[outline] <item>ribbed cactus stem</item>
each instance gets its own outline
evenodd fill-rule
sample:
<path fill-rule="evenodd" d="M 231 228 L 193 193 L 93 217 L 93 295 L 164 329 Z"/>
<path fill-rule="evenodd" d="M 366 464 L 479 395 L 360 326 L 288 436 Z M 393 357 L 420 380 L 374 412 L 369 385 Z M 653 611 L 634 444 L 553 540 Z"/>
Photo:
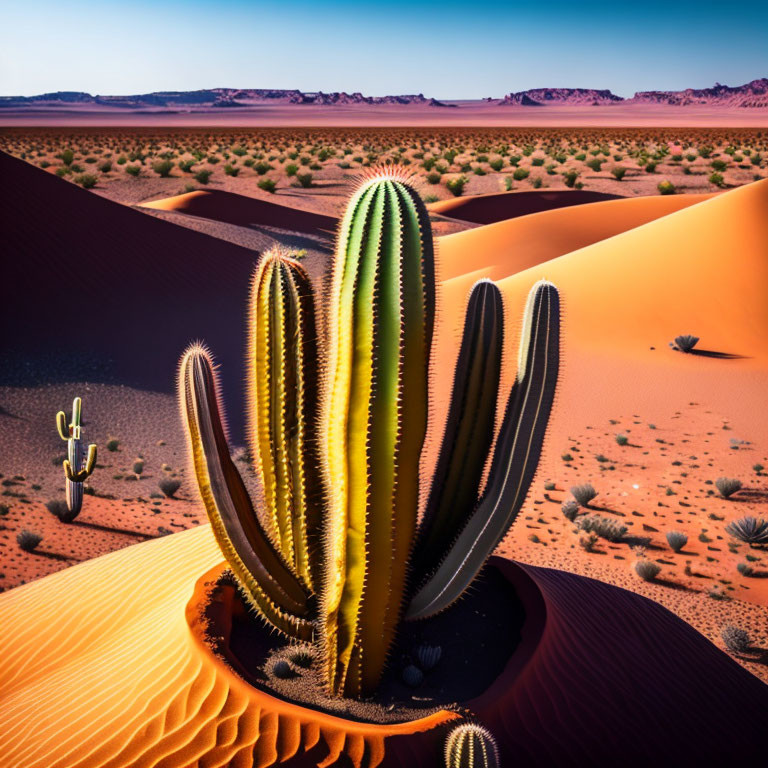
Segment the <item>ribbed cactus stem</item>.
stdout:
<path fill-rule="evenodd" d="M 434 320 L 434 258 L 428 215 L 421 199 L 401 175 L 382 173 L 363 183 L 350 203 L 340 228 L 330 309 L 329 391 L 324 423 L 329 487 L 327 544 L 328 560 L 323 582 L 322 631 L 326 649 L 331 691 L 354 696 L 377 687 L 402 609 L 407 562 L 417 517 L 420 455 L 427 424 L 427 370 Z"/>
<path fill-rule="evenodd" d="M 509 529 L 521 509 L 537 467 L 555 391 L 559 369 L 559 335 L 560 305 L 558 290 L 548 281 L 541 281 L 534 286 L 529 294 L 524 314 L 517 377 L 512 389 L 497 440 L 486 489 L 481 500 L 434 574 L 415 594 L 406 614 L 409 619 L 426 618 L 447 608 L 463 593 L 476 576 L 493 550 Z"/>
<path fill-rule="evenodd" d="M 179 397 L 198 487 L 217 541 L 251 605 L 271 624 L 290 636 L 306 640 L 312 638 L 312 626 L 310 622 L 310 597 L 288 563 L 275 548 L 257 518 L 248 492 L 231 458 L 222 421 L 217 384 L 211 357 L 206 348 L 193 344 L 182 357 L 179 374 Z"/>
<path fill-rule="evenodd" d="M 466 723 L 453 728 L 447 738 L 445 748 L 445 768 L 499 768 L 499 752 L 495 739 L 488 729 L 473 723 Z"/>
<path fill-rule="evenodd" d="M 56 415 L 56 426 L 60 437 L 67 442 L 67 458 L 62 462 L 66 480 L 65 484 L 67 505 L 73 520 L 79 513 L 82 506 L 84 490 L 83 483 L 92 473 L 97 459 L 97 448 L 95 444 L 91 444 L 86 448 L 81 439 L 82 431 L 81 422 L 82 402 L 80 397 L 75 397 L 73 401 L 71 423 L 67 425 L 65 412 L 59 411 Z"/>
<path fill-rule="evenodd" d="M 469 297 L 462 340 L 455 371 L 453 387 L 442 444 L 413 558 L 417 578 L 433 572 L 445 555 L 446 545 L 455 539 L 477 502 L 483 471 L 493 439 L 502 356 L 504 315 L 501 293 L 491 281 L 483 280 L 474 286 Z"/>
<path fill-rule="evenodd" d="M 310 280 L 302 266 L 281 249 L 273 249 L 264 255 L 254 277 L 250 310 L 250 361 L 249 365 L 251 442 L 252 455 L 257 458 L 273 541 L 309 589 L 319 576 L 319 542 L 320 502 L 316 433 L 317 389 L 317 361 L 313 296 Z"/>

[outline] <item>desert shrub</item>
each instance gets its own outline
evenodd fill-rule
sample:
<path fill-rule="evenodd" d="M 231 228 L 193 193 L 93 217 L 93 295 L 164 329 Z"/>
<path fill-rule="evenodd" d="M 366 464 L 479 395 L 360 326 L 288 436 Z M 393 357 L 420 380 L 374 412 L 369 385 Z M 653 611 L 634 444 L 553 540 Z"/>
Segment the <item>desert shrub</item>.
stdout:
<path fill-rule="evenodd" d="M 764 465 L 760 464 L 761 463 L 757 463 L 753 465 L 752 469 L 759 475 L 765 469 Z"/>
<path fill-rule="evenodd" d="M 467 178 L 462 175 L 446 181 L 446 188 L 455 196 L 461 196 L 463 192 L 464 188 L 467 183 Z"/>
<path fill-rule="evenodd" d="M 141 173 L 141 167 L 136 165 L 127 165 L 125 168 L 125 172 L 134 177 L 138 177 Z"/>
<path fill-rule="evenodd" d="M 505 190 L 509 192 L 513 189 L 513 179 L 509 176 L 508 176 L 504 178 L 504 184 Z"/>
<path fill-rule="evenodd" d="M 133 462 L 132 469 L 133 473 L 138 476 L 142 474 L 144 467 L 144 460 L 138 459 Z"/>
<path fill-rule="evenodd" d="M 96 186 L 98 179 L 96 175 L 90 174 L 81 174 L 74 178 L 74 182 L 86 189 L 90 189 Z"/>
<path fill-rule="evenodd" d="M 746 563 L 738 563 L 736 567 L 737 571 L 743 576 L 748 577 L 753 575 L 753 567 Z"/>
<path fill-rule="evenodd" d="M 644 168 L 645 172 L 650 173 L 655 173 L 657 165 L 657 163 L 653 161 L 649 161 L 649 162 L 645 164 Z"/>
<path fill-rule="evenodd" d="M 106 446 L 107 450 L 111 452 L 116 452 L 119 447 L 119 441 L 115 438 L 111 438 L 107 441 Z"/>
<path fill-rule="evenodd" d="M 498 158 L 493 160 L 489 164 L 491 169 L 497 172 L 502 170 L 504 163 L 503 159 Z"/>
<path fill-rule="evenodd" d="M 276 189 L 277 185 L 275 181 L 269 178 L 263 178 L 258 181 L 257 186 L 261 189 L 273 194 L 274 194 Z"/>
<path fill-rule="evenodd" d="M 509 162 L 511 166 L 517 166 L 521 160 L 523 158 L 519 155 L 511 155 L 509 158 Z"/>
<path fill-rule="evenodd" d="M 169 177 L 174 166 L 170 160 L 163 160 L 153 164 L 152 168 L 155 173 L 164 178 Z"/>
<path fill-rule="evenodd" d="M 194 160 L 184 160 L 177 163 L 177 164 L 181 171 L 185 173 L 191 173 L 195 162 Z"/>
<path fill-rule="evenodd" d="M 513 173 L 513 179 L 517 181 L 521 181 L 528 177 L 530 172 L 526 169 L 521 167 L 517 167 Z"/>
<path fill-rule="evenodd" d="M 740 480 L 733 478 L 720 477 L 715 482 L 715 486 L 722 497 L 727 499 L 742 488 L 742 484 Z"/>
<path fill-rule="evenodd" d="M 181 481 L 173 478 L 163 478 L 158 481 L 158 486 L 162 492 L 167 497 L 172 498 L 181 485 Z"/>
<path fill-rule="evenodd" d="M 575 521 L 581 508 L 580 504 L 575 499 L 568 499 L 562 503 L 561 510 L 566 519 L 571 522 Z"/>
<path fill-rule="evenodd" d="M 594 158 L 589 160 L 585 163 L 587 167 L 596 172 L 600 172 L 603 161 L 597 158 Z"/>
<path fill-rule="evenodd" d="M 237 177 L 240 171 L 240 168 L 232 165 L 228 164 L 224 166 L 224 171 L 226 175 L 233 177 Z"/>
<path fill-rule="evenodd" d="M 424 195 L 422 199 L 426 203 L 431 203 L 436 202 L 440 199 L 437 195 L 433 194 L 426 194 L 428 195 Z"/>
<path fill-rule="evenodd" d="M 105 161 L 98 166 L 98 170 L 102 173 L 109 173 L 112 169 L 112 165 L 111 161 Z"/>
<path fill-rule="evenodd" d="M 220 162 L 220 157 L 219 159 L 216 155 L 212 155 L 207 158 L 207 162 L 210 164 L 216 164 Z"/>
<path fill-rule="evenodd" d="M 62 167 L 57 168 L 55 172 L 56 176 L 61 177 L 63 177 L 71 173 L 71 169 L 70 168 L 66 166 L 62 166 Z"/>
<path fill-rule="evenodd" d="M 614 166 L 611 170 L 611 174 L 615 177 L 617 181 L 621 181 L 624 177 L 627 169 L 624 167 L 618 166 Z"/>
<path fill-rule="evenodd" d="M 721 173 L 714 172 L 709 177 L 709 182 L 714 185 L 719 187 L 723 186 L 724 182 L 724 178 Z"/>
<path fill-rule="evenodd" d="M 75 173 L 82 173 L 84 170 L 84 168 L 78 164 L 71 164 L 73 165 L 69 166 L 70 170 Z"/>
<path fill-rule="evenodd" d="M 579 172 L 573 169 L 569 169 L 562 174 L 564 182 L 567 187 L 572 188 L 576 185 L 577 180 L 579 176 Z"/>
<path fill-rule="evenodd" d="M 273 166 L 266 162 L 261 161 L 254 164 L 253 168 L 255 172 L 259 175 L 265 175 L 269 171 L 273 169 Z M 225 170 L 226 173 L 226 167 Z"/>
<path fill-rule="evenodd" d="M 472 172 L 476 175 L 483 176 L 481 175 L 486 175 L 486 171 L 480 166 L 477 166 L 472 169 Z"/>
<path fill-rule="evenodd" d="M 645 581 L 651 581 L 655 579 L 661 571 L 661 567 L 656 563 L 645 558 L 639 558 L 635 564 L 635 570 L 638 576 Z"/>
<path fill-rule="evenodd" d="M 434 167 L 436 160 L 435 158 L 425 158 L 422 163 L 423 168 L 427 171 L 430 171 Z"/>
<path fill-rule="evenodd" d="M 66 166 L 71 165 L 74 159 L 74 152 L 70 149 L 66 149 L 61 152 L 58 156 Z"/>
<path fill-rule="evenodd" d="M 303 174 L 297 174 L 296 177 L 298 184 L 303 188 L 309 188 L 313 186 L 313 175 L 310 173 L 305 173 Z"/>
<path fill-rule="evenodd" d="M 588 534 L 590 535 L 579 537 L 579 544 L 585 551 L 590 552 L 594 551 L 594 549 L 598 541 L 598 537 L 593 533 Z"/>
<path fill-rule="evenodd" d="M 49 500 L 45 505 L 49 512 L 59 519 L 62 523 L 68 523 L 75 519 L 77 513 L 73 513 L 69 510 L 66 502 L 62 500 Z"/>
<path fill-rule="evenodd" d="M 627 435 L 619 433 L 615 437 L 616 443 L 621 446 L 625 446 L 629 443 L 629 439 Z"/>
<path fill-rule="evenodd" d="M 676 336 L 673 342 L 674 348 L 685 353 L 689 352 L 695 347 L 700 338 L 689 334 L 687 334 Z"/>
<path fill-rule="evenodd" d="M 746 631 L 732 625 L 726 625 L 721 632 L 721 636 L 727 649 L 736 653 L 743 653 L 749 650 L 750 646 L 750 637 Z"/>
<path fill-rule="evenodd" d="M 683 533 L 674 531 L 670 531 L 666 533 L 666 539 L 671 549 L 677 553 L 681 551 L 688 541 L 687 535 Z"/>
<path fill-rule="evenodd" d="M 576 160 L 581 162 L 585 161 L 587 157 L 585 153 L 581 152 L 583 153 L 579 153 L 574 156 Z"/>
<path fill-rule="evenodd" d="M 23 551 L 30 552 L 34 551 L 41 542 L 43 537 L 36 533 L 27 529 L 25 529 L 18 533 L 16 538 L 19 546 Z"/>
<path fill-rule="evenodd" d="M 598 536 L 612 542 L 616 542 L 621 541 L 628 531 L 627 526 L 619 524 L 607 518 L 597 515 L 589 515 L 580 519 L 577 524 L 582 531 L 589 533 L 594 533 Z"/>
<path fill-rule="evenodd" d="M 286 176 L 290 177 L 295 176 L 298 171 L 298 166 L 294 164 L 289 164 L 285 166 L 285 170 Z"/>
<path fill-rule="evenodd" d="M 658 191 L 662 195 L 670 195 L 676 193 L 676 189 L 673 183 L 666 180 L 661 182 L 657 186 Z"/>
<path fill-rule="evenodd" d="M 751 545 L 758 544 L 768 544 L 768 522 L 751 516 L 747 516 L 734 521 L 727 525 L 725 529 L 728 534 L 734 538 Z"/>
<path fill-rule="evenodd" d="M 714 171 L 718 172 L 722 172 L 726 170 L 727 166 L 727 162 L 719 159 L 716 159 L 711 162 L 711 166 Z"/>
<path fill-rule="evenodd" d="M 195 174 L 194 179 L 199 183 L 204 184 L 208 184 L 210 178 L 212 174 L 212 172 L 208 170 L 201 170 Z"/>
<path fill-rule="evenodd" d="M 591 484 L 588 483 L 572 487 L 570 490 L 574 498 L 581 506 L 588 507 L 589 503 L 599 494 L 597 492 Z"/>
<path fill-rule="evenodd" d="M 543 166 L 545 161 L 545 158 L 541 157 L 534 157 L 536 158 L 532 158 L 531 162 L 532 166 Z"/>
<path fill-rule="evenodd" d="M 441 174 L 435 171 L 432 171 L 427 174 L 426 179 L 429 184 L 435 185 L 440 183 L 442 177 Z"/>
<path fill-rule="evenodd" d="M 534 189 L 538 189 L 542 187 L 543 185 L 543 181 L 541 177 L 536 177 L 531 180 L 531 185 Z"/>

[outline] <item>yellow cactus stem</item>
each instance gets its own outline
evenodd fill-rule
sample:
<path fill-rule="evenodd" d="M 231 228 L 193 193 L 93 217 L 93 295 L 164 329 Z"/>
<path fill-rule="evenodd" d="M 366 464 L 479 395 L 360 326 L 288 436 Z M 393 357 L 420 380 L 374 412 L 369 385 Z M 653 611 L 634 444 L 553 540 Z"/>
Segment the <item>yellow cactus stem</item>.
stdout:
<path fill-rule="evenodd" d="M 90 476 L 93 471 L 97 457 L 97 446 L 91 443 L 88 447 L 87 457 L 83 468 L 78 471 L 73 471 L 71 463 L 69 459 L 64 459 L 63 466 L 67 480 L 73 483 L 82 483 Z"/>
<path fill-rule="evenodd" d="M 313 590 L 320 566 L 319 539 L 321 494 L 317 450 L 316 423 L 318 377 L 313 293 L 309 278 L 302 266 L 279 246 L 265 253 L 255 274 L 251 291 L 249 361 L 250 446 L 262 481 L 272 541 L 308 588 Z"/>

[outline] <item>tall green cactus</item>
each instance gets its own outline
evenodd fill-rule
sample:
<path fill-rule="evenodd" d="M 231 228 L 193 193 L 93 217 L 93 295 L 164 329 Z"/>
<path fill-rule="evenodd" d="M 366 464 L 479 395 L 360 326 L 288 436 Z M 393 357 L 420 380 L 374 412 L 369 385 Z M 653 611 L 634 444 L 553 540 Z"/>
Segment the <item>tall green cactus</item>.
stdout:
<path fill-rule="evenodd" d="M 97 446 L 91 443 L 86 450 L 82 440 L 82 428 L 81 424 L 82 402 L 80 397 L 75 397 L 73 401 L 71 423 L 67 425 L 65 411 L 59 411 L 56 416 L 56 423 L 58 432 L 61 439 L 67 442 L 67 457 L 63 462 L 63 467 L 66 479 L 66 498 L 70 519 L 74 519 L 81 510 L 84 492 L 83 483 L 92 474 L 97 458 Z"/>
<path fill-rule="evenodd" d="M 330 307 L 329 393 L 325 413 L 324 433 L 329 485 L 327 546 L 328 558 L 323 586 L 322 616 L 331 690 L 351 694 L 373 690 L 378 684 L 401 612 L 408 558 L 418 516 L 419 458 L 427 426 L 428 367 L 435 311 L 434 257 L 428 215 L 419 195 L 395 175 L 367 180 L 352 199 L 341 224 Z"/>
<path fill-rule="evenodd" d="M 500 768 L 498 747 L 494 738 L 489 730 L 474 723 L 464 723 L 453 728 L 446 739 L 445 752 L 445 768 Z"/>
<path fill-rule="evenodd" d="M 557 378 L 559 346 L 559 297 L 553 285 L 543 282 L 533 286 L 525 313 L 517 377 L 499 434 L 485 490 L 478 502 L 488 449 L 493 442 L 503 340 L 503 306 L 498 288 L 484 280 L 471 291 L 446 428 L 429 499 L 418 531 L 419 465 L 428 416 L 428 368 L 435 313 L 434 255 L 427 210 L 401 170 L 387 169 L 364 181 L 350 202 L 339 233 L 326 329 L 329 339 L 323 370 L 318 371 L 312 288 L 301 266 L 280 251 L 265 254 L 254 280 L 250 314 L 250 442 L 264 490 L 264 513 L 257 514 L 228 450 L 213 363 L 205 347 L 193 344 L 181 360 L 179 390 L 198 485 L 218 542 L 251 604 L 268 623 L 294 638 L 319 640 L 329 692 L 353 697 L 373 691 L 379 682 L 401 618 L 423 618 L 446 608 L 465 591 L 519 511 L 537 464 Z M 317 396 L 317 381 L 325 382 L 322 397 Z"/>

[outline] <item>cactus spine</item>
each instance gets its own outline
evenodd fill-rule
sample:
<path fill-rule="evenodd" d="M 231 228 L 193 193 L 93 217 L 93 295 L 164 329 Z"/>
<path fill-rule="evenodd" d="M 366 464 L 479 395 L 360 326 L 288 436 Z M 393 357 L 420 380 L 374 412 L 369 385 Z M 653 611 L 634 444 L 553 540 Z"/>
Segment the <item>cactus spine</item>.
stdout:
<path fill-rule="evenodd" d="M 82 428 L 81 424 L 82 402 L 80 397 L 75 397 L 73 401 L 71 422 L 67 426 L 65 411 L 59 411 L 56 416 L 56 423 L 58 432 L 61 439 L 67 442 L 67 458 L 62 462 L 66 478 L 66 501 L 73 520 L 80 512 L 83 500 L 83 483 L 92 474 L 97 458 L 97 448 L 96 444 L 90 444 L 86 449 L 82 439 Z"/>
<path fill-rule="evenodd" d="M 251 297 L 250 322 L 251 327 L 249 376 L 251 413 L 251 452 L 258 462 L 273 541 L 307 588 L 312 589 L 317 578 L 319 534 L 320 481 L 316 446 L 317 372 L 314 307 L 310 281 L 304 269 L 284 251 L 275 248 L 263 258 L 254 278 Z"/>
<path fill-rule="evenodd" d="M 447 738 L 445 748 L 445 768 L 499 768 L 500 763 L 497 744 L 492 734 L 485 728 L 472 722 L 453 727 Z"/>
<path fill-rule="evenodd" d="M 384 175 L 364 183 L 350 203 L 339 234 L 331 306 L 330 380 L 324 430 L 329 486 L 327 561 L 323 589 L 322 621 L 331 690 L 353 696 L 373 690 L 378 684 L 401 611 L 407 563 L 418 514 L 419 459 L 427 424 L 428 365 L 434 318 L 434 258 L 427 212 L 419 196 L 397 177 Z"/>

